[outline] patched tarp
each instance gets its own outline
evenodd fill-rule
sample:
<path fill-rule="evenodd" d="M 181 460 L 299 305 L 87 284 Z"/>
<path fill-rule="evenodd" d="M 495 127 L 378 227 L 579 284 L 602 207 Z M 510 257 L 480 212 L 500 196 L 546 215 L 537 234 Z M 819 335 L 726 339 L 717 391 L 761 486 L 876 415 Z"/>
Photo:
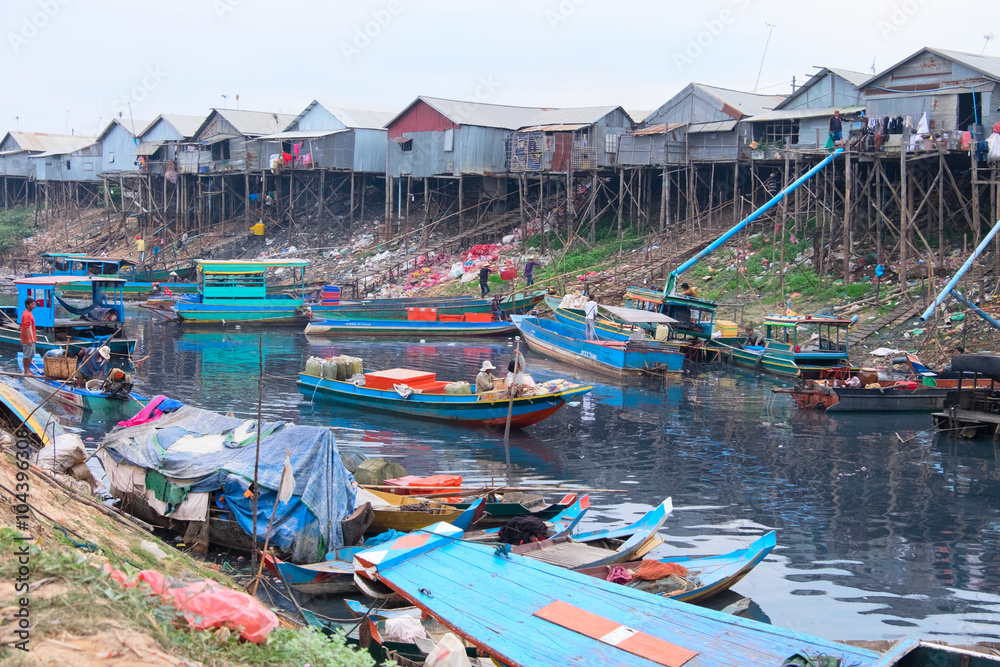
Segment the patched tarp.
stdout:
<path fill-rule="evenodd" d="M 258 475 L 258 541 L 263 544 L 268 524 L 275 502 L 286 452 L 290 451 L 295 483 L 294 494 L 288 503 L 278 503 L 270 542 L 290 554 L 295 562 L 315 562 L 323 559 L 326 553 L 344 546 L 340 522 L 354 511 L 355 491 L 353 478 L 343 465 L 330 428 L 294 425 L 283 422 L 262 422 Z M 245 532 L 252 533 L 252 499 L 244 496 L 255 475 L 257 421 L 225 416 L 190 406 L 185 406 L 150 423 L 119 429 L 106 436 L 102 444 L 112 459 L 155 471 L 174 485 L 192 493 L 213 491 L 225 495 L 225 504 Z"/>

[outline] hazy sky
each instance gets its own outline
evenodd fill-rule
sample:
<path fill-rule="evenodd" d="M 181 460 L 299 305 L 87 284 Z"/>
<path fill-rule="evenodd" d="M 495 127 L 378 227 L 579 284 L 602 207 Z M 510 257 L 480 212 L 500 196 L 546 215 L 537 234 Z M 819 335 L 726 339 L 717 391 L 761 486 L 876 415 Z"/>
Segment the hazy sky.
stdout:
<path fill-rule="evenodd" d="M 627 109 L 654 109 L 691 81 L 770 94 L 788 93 L 793 75 L 801 83 L 820 65 L 878 72 L 925 46 L 1000 56 L 1000 44 L 983 36 L 1000 31 L 996 0 L 929 0 L 808 2 L 783 0 L 733 0 L 690 2 L 650 2 L 586 0 L 437 0 L 362 0 L 351 2 L 295 0 L 1 0 L 0 9 L 3 42 L 0 46 L 0 132 L 11 129 L 89 134 L 130 106 L 134 119 L 151 119 L 161 112 L 204 114 L 212 107 L 235 106 L 245 109 L 298 113 L 314 98 L 345 106 L 398 111 L 418 94 L 526 106 L 622 105 Z M 770 23 L 774 27 L 764 56 Z"/>

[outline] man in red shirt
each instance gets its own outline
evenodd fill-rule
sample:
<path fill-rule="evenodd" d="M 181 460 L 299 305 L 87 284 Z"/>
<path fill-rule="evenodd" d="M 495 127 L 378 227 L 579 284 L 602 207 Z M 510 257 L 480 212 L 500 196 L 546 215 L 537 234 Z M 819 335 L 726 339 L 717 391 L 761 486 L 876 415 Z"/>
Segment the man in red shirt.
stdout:
<path fill-rule="evenodd" d="M 23 371 L 26 376 L 33 376 L 30 367 L 32 361 L 35 354 L 35 345 L 37 341 L 37 333 L 34 318 L 32 312 L 35 306 L 35 300 L 29 296 L 25 301 L 25 309 L 21 318 L 21 340 L 23 347 Z"/>

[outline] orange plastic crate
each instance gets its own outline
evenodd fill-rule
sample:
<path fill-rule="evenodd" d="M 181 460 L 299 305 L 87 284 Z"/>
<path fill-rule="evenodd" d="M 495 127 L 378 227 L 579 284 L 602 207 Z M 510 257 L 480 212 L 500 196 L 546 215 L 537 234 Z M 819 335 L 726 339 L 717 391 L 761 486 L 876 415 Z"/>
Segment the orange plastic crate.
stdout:
<path fill-rule="evenodd" d="M 464 314 L 449 314 L 440 314 L 438 317 L 438 321 L 443 322 L 460 322 L 464 321 Z"/>
<path fill-rule="evenodd" d="M 436 379 L 436 374 L 408 369 L 398 368 L 371 372 L 365 374 L 365 386 L 370 389 L 387 390 L 392 390 L 394 384 L 406 384 L 412 387 L 417 387 L 421 384 L 433 383 Z"/>
<path fill-rule="evenodd" d="M 433 487 L 443 492 L 461 493 L 462 476 L 443 474 L 423 477 L 412 475 L 400 478 L 385 480 L 384 485 L 389 486 L 397 486 L 401 488 L 391 490 L 392 493 L 400 495 L 419 495 L 438 492 L 427 489 L 420 489 L 412 490 L 405 487 Z M 441 502 L 459 502 L 461 498 L 457 499 L 448 498 Z"/>
<path fill-rule="evenodd" d="M 490 322 L 494 321 L 493 313 L 466 313 L 464 316 L 464 322 L 476 322 L 481 323 Z"/>
<path fill-rule="evenodd" d="M 437 308 L 417 308 L 411 307 L 407 308 L 408 314 L 407 321 L 437 321 Z"/>

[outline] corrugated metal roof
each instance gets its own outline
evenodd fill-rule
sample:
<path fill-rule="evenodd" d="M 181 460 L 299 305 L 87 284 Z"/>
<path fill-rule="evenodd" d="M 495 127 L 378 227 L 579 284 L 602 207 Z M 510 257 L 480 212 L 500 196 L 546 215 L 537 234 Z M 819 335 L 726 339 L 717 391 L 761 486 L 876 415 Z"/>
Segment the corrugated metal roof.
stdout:
<path fill-rule="evenodd" d="M 145 120 L 137 120 L 122 118 L 116 118 L 111 120 L 102 132 L 98 136 L 96 140 L 101 141 L 116 124 L 120 126 L 133 137 L 140 136 L 145 129 L 150 125 L 151 121 Z"/>
<path fill-rule="evenodd" d="M 963 52 L 925 47 L 899 61 L 881 72 L 869 77 L 857 86 L 862 87 L 867 86 L 885 74 L 925 52 L 931 53 L 960 63 L 979 72 L 985 76 L 1000 81 L 1000 57 L 986 56 Z M 926 95 L 929 91 L 915 91 Z"/>
<path fill-rule="evenodd" d="M 31 132 L 11 131 L 6 134 L 11 136 L 24 151 L 35 152 L 42 152 L 54 150 L 64 143 L 80 138 L 76 135 L 69 135 Z M 4 140 L 0 140 L 1 145 Z"/>
<path fill-rule="evenodd" d="M 384 129 L 388 122 L 396 115 L 392 112 L 356 109 L 332 108 L 327 107 L 328 110 L 349 128 L 378 129 Z"/>
<path fill-rule="evenodd" d="M 220 115 L 227 121 L 241 134 L 245 136 L 257 136 L 279 132 L 285 129 L 295 120 L 296 116 L 292 114 L 285 114 L 270 112 L 222 109 L 215 109 L 211 111 Z M 201 130 L 209 120 L 211 114 L 201 124 L 195 134 Z"/>
<path fill-rule="evenodd" d="M 534 119 L 546 109 L 541 108 L 521 107 L 481 103 L 420 96 L 418 100 L 422 101 L 430 106 L 456 124 L 499 128 L 513 130 L 535 124 Z M 412 104 L 391 119 L 390 123 L 411 108 Z"/>
<path fill-rule="evenodd" d="M 597 107 L 589 107 L 546 109 L 541 110 L 538 114 L 529 124 L 534 125 L 573 124 L 591 125 L 597 122 L 620 107 L 610 106 L 601 106 Z"/>
<path fill-rule="evenodd" d="M 636 124 L 643 122 L 648 117 L 656 111 L 656 109 L 645 109 L 639 110 L 633 109 L 629 109 L 625 111 L 633 121 Z"/>
<path fill-rule="evenodd" d="M 44 157 L 68 154 L 88 147 L 98 142 L 96 137 L 74 136 L 61 144 L 56 148 L 32 157 Z"/>
<path fill-rule="evenodd" d="M 641 130 L 636 131 L 631 133 L 634 136 L 662 135 L 687 125 L 686 123 L 673 123 L 669 124 L 661 123 L 659 124 L 655 124 Z"/>
<path fill-rule="evenodd" d="M 781 95 L 764 95 L 715 87 L 694 82 L 695 86 L 739 111 L 745 116 L 753 116 L 774 109 L 785 97 Z"/>
<path fill-rule="evenodd" d="M 301 130 L 277 132 L 273 134 L 260 136 L 259 139 L 269 140 L 292 139 L 303 139 L 323 137 L 350 130 Z"/>
<path fill-rule="evenodd" d="M 537 125 L 518 129 L 519 132 L 550 132 L 573 131 L 589 127 L 589 124 L 554 124 L 552 125 Z"/>
<path fill-rule="evenodd" d="M 721 121 L 697 124 L 692 124 L 688 126 L 688 134 L 702 133 L 725 132 L 732 131 L 736 126 L 739 121 L 733 120 Z"/>
<path fill-rule="evenodd" d="M 137 148 L 135 154 L 137 156 L 151 156 L 166 142 L 160 141 L 154 141 L 152 142 L 142 142 Z"/>
<path fill-rule="evenodd" d="M 163 120 L 173 127 L 183 138 L 188 139 L 194 136 L 207 116 L 186 115 L 180 114 L 161 114 L 141 132 L 144 134 L 159 120 Z"/>
<path fill-rule="evenodd" d="M 755 122 L 760 121 L 770 121 L 828 116 L 832 116 L 835 109 L 839 109 L 842 116 L 849 116 L 865 110 L 865 106 L 841 106 L 816 109 L 803 108 L 774 110 L 747 119 Z"/>
<path fill-rule="evenodd" d="M 855 86 L 859 86 L 867 80 L 872 75 L 869 73 L 856 72 L 851 70 L 828 67 L 824 69 L 846 80 Z"/>

